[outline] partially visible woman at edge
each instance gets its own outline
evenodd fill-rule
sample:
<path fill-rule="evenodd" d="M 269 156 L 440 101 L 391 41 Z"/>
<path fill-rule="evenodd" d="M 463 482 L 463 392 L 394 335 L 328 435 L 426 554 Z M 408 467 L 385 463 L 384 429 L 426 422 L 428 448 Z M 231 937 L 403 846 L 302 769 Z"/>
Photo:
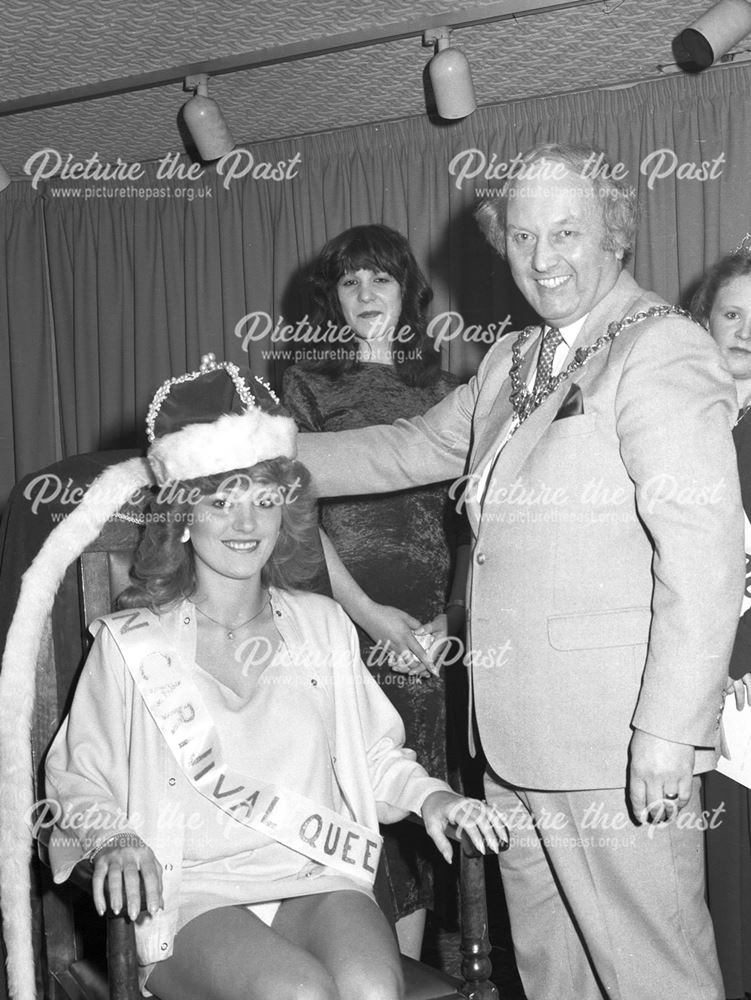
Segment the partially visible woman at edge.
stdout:
<path fill-rule="evenodd" d="M 747 237 L 737 250 L 723 257 L 705 276 L 692 301 L 691 309 L 695 317 L 706 327 L 718 346 L 736 386 L 739 410 L 733 434 L 737 453 L 746 528 L 747 577 L 739 624 L 729 670 L 727 694 L 734 695 L 738 709 L 751 702 L 751 237 Z M 727 997 L 736 1000 L 751 994 L 751 791 L 717 771 L 704 775 L 705 810 L 719 818 L 707 832 L 707 894 Z"/>
<path fill-rule="evenodd" d="M 443 781 L 431 778 L 403 745 L 404 729 L 394 709 L 362 666 L 354 628 L 335 601 L 299 589 L 312 574 L 310 554 L 318 527 L 306 469 L 295 461 L 295 423 L 262 403 L 265 386 L 208 358 L 201 371 L 172 381 L 156 395 L 150 414 L 154 437 L 148 456 L 159 486 L 170 485 L 169 497 L 153 499 L 121 611 L 101 619 L 67 719 L 45 762 L 49 794 L 62 803 L 62 819 L 49 848 L 56 880 L 62 880 L 81 856 L 92 859 L 94 904 L 104 913 L 104 884 L 116 913 L 123 906 L 135 920 L 140 908 L 139 874 L 144 880 L 148 913 L 139 916 L 136 929 L 142 989 L 166 1000 L 290 1000 L 303 994 L 310 1000 L 396 1000 L 404 994 L 396 942 L 371 890 L 379 844 L 378 823 L 421 811 L 430 834 L 447 861 L 451 850 L 444 832 L 449 816 L 462 818 L 478 848 L 497 847 L 503 825 L 480 803 L 457 796 Z"/>
<path fill-rule="evenodd" d="M 430 643 L 462 631 L 470 535 L 466 521 L 457 515 L 447 487 L 438 485 L 389 495 L 327 500 L 320 504 L 324 546 L 334 596 L 357 625 L 363 659 L 404 720 L 408 744 L 417 752 L 419 761 L 432 773 L 448 778 L 445 680 L 430 673 Z M 283 401 L 302 431 L 333 431 L 386 423 L 424 413 L 459 384 L 460 379 L 440 369 L 440 356 L 427 332 L 427 309 L 433 294 L 404 236 L 387 226 L 375 224 L 351 227 L 328 242 L 314 261 L 311 278 L 313 302 L 311 324 L 338 334 L 324 350 L 329 356 L 298 364 L 284 372 Z M 426 916 L 434 901 L 433 851 L 424 835 L 405 822 L 385 832 L 387 870 L 401 952 L 419 959 Z M 407 678 L 393 676 L 391 668 L 411 673 Z M 346 328 L 351 338 L 343 343 L 340 336 Z"/>

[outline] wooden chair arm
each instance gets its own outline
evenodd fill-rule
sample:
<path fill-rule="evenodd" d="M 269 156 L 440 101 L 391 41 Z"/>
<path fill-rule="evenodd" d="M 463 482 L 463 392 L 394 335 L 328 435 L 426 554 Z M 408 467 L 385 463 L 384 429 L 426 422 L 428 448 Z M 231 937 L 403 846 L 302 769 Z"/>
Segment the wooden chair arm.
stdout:
<path fill-rule="evenodd" d="M 105 912 L 107 951 L 107 969 L 110 1000 L 142 1000 L 138 986 L 138 971 L 134 924 L 123 908 L 118 915 L 111 910 L 107 888 L 105 884 L 105 900 L 108 906 Z M 70 880 L 88 895 L 92 895 L 93 864 L 87 860 L 79 862 L 71 873 Z M 146 904 L 144 886 L 141 880 L 141 912 L 146 911 Z"/>
<path fill-rule="evenodd" d="M 487 856 L 477 849 L 465 831 L 457 829 L 456 825 L 450 823 L 445 831 L 449 839 L 460 844 L 460 876 L 461 974 L 462 978 L 461 991 L 470 1000 L 499 1000 L 498 990 L 490 980 L 492 965 L 490 958 L 491 947 L 488 934 L 488 918 L 485 879 L 485 860 Z M 409 819 L 424 827 L 423 818 L 411 813 Z M 500 851 L 508 849 L 508 843 L 501 843 Z"/>

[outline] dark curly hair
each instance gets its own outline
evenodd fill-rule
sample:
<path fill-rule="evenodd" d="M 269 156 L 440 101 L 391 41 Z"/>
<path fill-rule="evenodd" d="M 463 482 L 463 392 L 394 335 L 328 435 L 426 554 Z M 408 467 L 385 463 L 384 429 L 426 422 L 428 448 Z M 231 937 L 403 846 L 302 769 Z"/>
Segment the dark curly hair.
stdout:
<path fill-rule="evenodd" d="M 405 237 L 395 230 L 380 224 L 354 226 L 330 240 L 323 248 L 314 263 L 310 277 L 313 302 L 311 321 L 314 328 L 339 330 L 346 325 L 337 293 L 338 282 L 344 274 L 361 269 L 387 273 L 400 284 L 402 301 L 399 329 L 405 328 L 410 332 L 393 344 L 394 368 L 398 377 L 407 385 L 422 386 L 434 383 L 440 372 L 440 356 L 427 332 L 427 308 L 433 297 L 432 290 L 420 269 Z M 335 377 L 360 365 L 355 350 L 342 352 L 340 343 L 319 344 L 329 356 L 317 361 L 300 361 L 303 367 Z"/>
<path fill-rule="evenodd" d="M 272 554 L 262 571 L 262 583 L 284 589 L 306 589 L 320 571 L 322 558 L 318 533 L 318 516 L 309 473 L 306 467 L 297 461 L 281 457 L 261 462 L 251 467 L 177 483 L 152 498 L 145 514 L 145 525 L 130 574 L 132 583 L 117 599 L 118 608 L 146 607 L 156 611 L 192 595 L 197 584 L 192 546 L 181 541 L 184 530 L 192 521 L 194 505 L 203 497 L 209 496 L 233 481 L 275 485 L 282 493 L 280 534 Z"/>
<path fill-rule="evenodd" d="M 717 294 L 724 285 L 735 278 L 748 276 L 751 272 L 751 253 L 743 251 L 739 252 L 735 251 L 725 255 L 707 271 L 691 300 L 690 310 L 696 320 L 704 326 L 709 328 L 709 317 Z"/>

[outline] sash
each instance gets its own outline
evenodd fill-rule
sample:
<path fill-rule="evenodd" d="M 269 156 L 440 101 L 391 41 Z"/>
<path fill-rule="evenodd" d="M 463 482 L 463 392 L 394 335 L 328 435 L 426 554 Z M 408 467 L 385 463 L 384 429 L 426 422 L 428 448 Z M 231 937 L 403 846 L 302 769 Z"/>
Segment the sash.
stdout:
<path fill-rule="evenodd" d="M 316 862 L 373 885 L 382 843 L 381 835 L 294 792 L 234 771 L 224 762 L 219 737 L 207 708 L 194 681 L 181 666 L 178 653 L 156 616 L 145 608 L 107 615 L 106 622 L 144 703 L 178 764 L 196 790 L 237 821 Z"/>

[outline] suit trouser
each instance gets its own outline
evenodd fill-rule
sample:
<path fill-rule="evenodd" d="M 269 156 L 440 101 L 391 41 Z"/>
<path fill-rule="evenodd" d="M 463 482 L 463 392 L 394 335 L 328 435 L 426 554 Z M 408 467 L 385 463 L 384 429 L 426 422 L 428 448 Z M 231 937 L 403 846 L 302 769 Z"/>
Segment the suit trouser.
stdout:
<path fill-rule="evenodd" d="M 541 792 L 510 788 L 489 772 L 485 777 L 486 800 L 504 814 L 511 836 L 510 847 L 499 859 L 518 967 L 528 1000 L 669 1000 L 723 1000 L 724 996 L 711 923 L 704 896 L 703 820 L 699 796 L 700 780 L 694 779 L 693 795 L 677 822 L 636 826 L 628 816 L 623 789 L 564 792 Z"/>

